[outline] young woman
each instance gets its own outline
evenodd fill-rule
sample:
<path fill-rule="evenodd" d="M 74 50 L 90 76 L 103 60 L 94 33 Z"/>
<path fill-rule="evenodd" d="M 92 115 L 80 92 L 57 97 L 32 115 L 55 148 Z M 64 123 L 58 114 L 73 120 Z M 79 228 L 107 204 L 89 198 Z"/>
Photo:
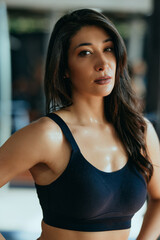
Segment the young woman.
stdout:
<path fill-rule="evenodd" d="M 0 185 L 2 186 L 18 174 L 29 169 L 34 179 L 38 195 L 43 212 L 42 233 L 39 240 L 128 240 L 132 216 L 140 209 L 146 199 L 147 193 L 149 197 L 148 207 L 140 233 L 136 240 L 155 240 L 160 232 L 160 178 L 159 169 L 160 151 L 158 138 L 150 122 L 144 119 L 141 113 L 137 108 L 136 98 L 130 86 L 130 81 L 127 70 L 126 50 L 122 39 L 112 23 L 103 15 L 95 11 L 87 9 L 82 9 L 63 16 L 56 24 L 50 39 L 46 64 L 45 81 L 46 105 L 46 116 L 15 133 L 0 149 Z"/>

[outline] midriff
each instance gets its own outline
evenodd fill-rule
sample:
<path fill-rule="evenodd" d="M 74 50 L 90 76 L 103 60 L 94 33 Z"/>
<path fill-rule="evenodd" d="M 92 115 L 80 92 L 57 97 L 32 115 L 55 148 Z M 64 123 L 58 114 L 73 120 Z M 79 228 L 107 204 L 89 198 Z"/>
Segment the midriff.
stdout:
<path fill-rule="evenodd" d="M 128 240 L 130 229 L 118 230 L 110 231 L 92 232 L 85 232 L 69 230 L 59 228 L 50 226 L 46 224 L 42 221 L 42 232 L 41 237 L 37 240 Z"/>

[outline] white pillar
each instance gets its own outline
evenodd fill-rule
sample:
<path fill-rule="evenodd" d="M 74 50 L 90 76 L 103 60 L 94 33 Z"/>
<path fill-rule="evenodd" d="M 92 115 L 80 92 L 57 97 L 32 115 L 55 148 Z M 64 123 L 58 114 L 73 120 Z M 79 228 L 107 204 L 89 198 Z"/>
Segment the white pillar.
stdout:
<path fill-rule="evenodd" d="M 7 12 L 5 4 L 2 2 L 0 2 L 0 146 L 5 142 L 10 135 L 11 133 L 11 76 L 10 49 L 9 32 L 8 25 Z"/>

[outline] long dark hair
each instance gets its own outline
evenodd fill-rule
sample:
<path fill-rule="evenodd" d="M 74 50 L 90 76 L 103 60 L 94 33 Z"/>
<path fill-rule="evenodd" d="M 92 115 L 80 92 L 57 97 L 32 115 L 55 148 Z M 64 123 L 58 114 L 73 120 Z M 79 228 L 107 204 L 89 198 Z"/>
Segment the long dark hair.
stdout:
<path fill-rule="evenodd" d="M 64 79 L 65 72 L 67 68 L 68 56 L 68 51 L 71 39 L 83 26 L 97 26 L 104 29 L 109 34 L 113 40 L 117 64 L 116 67 L 116 75 L 114 88 L 110 95 L 104 98 L 104 108 L 106 119 L 113 124 L 121 140 L 125 147 L 129 157 L 130 157 L 138 169 L 145 177 L 147 182 L 149 181 L 153 173 L 153 167 L 147 154 L 145 139 L 146 129 L 146 123 L 143 118 L 140 109 L 138 109 L 138 105 L 137 99 L 131 87 L 127 67 L 127 57 L 125 45 L 122 38 L 113 24 L 106 16 L 96 11 L 89 9 L 80 9 L 63 16 L 56 24 L 51 35 L 48 49 L 45 72 L 45 79 L 44 83 L 46 99 L 46 113 L 48 113 L 63 108 L 72 104 L 72 93 L 71 82 Z"/>

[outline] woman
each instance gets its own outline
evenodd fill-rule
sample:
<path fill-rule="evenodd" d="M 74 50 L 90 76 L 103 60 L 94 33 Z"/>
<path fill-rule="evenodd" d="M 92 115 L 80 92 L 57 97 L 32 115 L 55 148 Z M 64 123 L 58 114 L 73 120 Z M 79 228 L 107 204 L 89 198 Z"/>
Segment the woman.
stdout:
<path fill-rule="evenodd" d="M 138 110 L 135 96 L 132 91 L 127 73 L 126 50 L 122 39 L 112 23 L 103 15 L 95 11 L 87 9 L 82 9 L 63 16 L 56 24 L 50 39 L 46 64 L 45 79 L 46 107 L 47 116 L 44 117 L 15 133 L 0 149 L 0 182 L 1 186 L 9 181 L 17 174 L 29 169 L 35 181 L 38 195 L 43 212 L 42 233 L 39 240 L 128 240 L 132 217 L 144 203 L 148 190 L 149 202 L 143 225 L 137 240 L 154 240 L 159 236 L 160 206 L 160 185 L 159 162 L 160 152 L 158 138 L 150 122 L 144 119 Z"/>

